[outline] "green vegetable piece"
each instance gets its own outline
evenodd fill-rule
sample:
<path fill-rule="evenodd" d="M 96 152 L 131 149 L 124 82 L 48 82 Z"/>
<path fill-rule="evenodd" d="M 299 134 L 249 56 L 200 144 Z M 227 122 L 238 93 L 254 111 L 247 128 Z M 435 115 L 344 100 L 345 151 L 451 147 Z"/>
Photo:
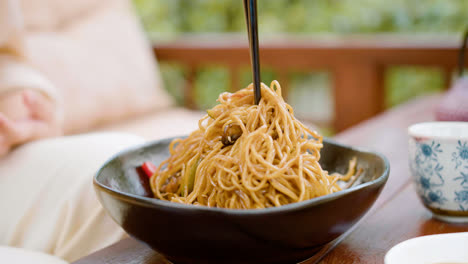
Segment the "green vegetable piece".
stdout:
<path fill-rule="evenodd" d="M 208 110 L 206 111 L 208 115 L 210 118 L 215 119 L 214 115 L 214 111 L 210 109 L 211 110 Z"/>
<path fill-rule="evenodd" d="M 213 110 L 206 110 L 206 112 L 210 118 L 211 117 L 213 119 L 215 119 L 213 113 L 214 115 Z"/>
<path fill-rule="evenodd" d="M 193 190 L 195 178 L 195 173 L 196 175 L 197 168 L 201 161 L 201 160 L 199 157 L 197 160 L 192 166 L 189 170 L 188 175 L 184 177 L 183 182 L 178 192 L 182 195 L 184 195 L 184 191 L 187 190 L 187 194 L 190 194 Z"/>

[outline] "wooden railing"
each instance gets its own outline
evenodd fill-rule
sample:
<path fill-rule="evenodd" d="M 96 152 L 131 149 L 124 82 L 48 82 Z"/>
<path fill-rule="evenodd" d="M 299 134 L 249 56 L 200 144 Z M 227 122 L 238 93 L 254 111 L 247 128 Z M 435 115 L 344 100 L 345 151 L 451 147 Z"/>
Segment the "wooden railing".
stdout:
<path fill-rule="evenodd" d="M 340 131 L 371 117 L 384 110 L 384 73 L 387 67 L 399 65 L 409 65 L 437 67 L 443 71 L 445 86 L 449 86 L 451 75 L 456 66 L 459 42 L 456 37 L 401 36 L 373 35 L 374 36 L 329 37 L 325 38 L 288 36 L 276 37 L 271 39 L 263 38 L 260 44 L 261 62 L 263 66 L 269 66 L 277 71 L 286 95 L 288 86 L 290 72 L 294 70 L 326 70 L 331 72 L 334 98 L 334 118 L 333 125 L 336 131 Z M 202 36 L 185 36 L 170 42 L 160 43 L 153 47 L 157 57 L 161 61 L 181 63 L 188 69 L 188 78 L 184 96 L 186 107 L 195 108 L 193 96 L 193 83 L 197 69 L 201 66 L 210 65 L 223 65 L 229 68 L 232 89 L 239 89 L 239 69 L 249 64 L 249 57 L 247 40 L 243 36 L 233 35 L 206 35 Z"/>

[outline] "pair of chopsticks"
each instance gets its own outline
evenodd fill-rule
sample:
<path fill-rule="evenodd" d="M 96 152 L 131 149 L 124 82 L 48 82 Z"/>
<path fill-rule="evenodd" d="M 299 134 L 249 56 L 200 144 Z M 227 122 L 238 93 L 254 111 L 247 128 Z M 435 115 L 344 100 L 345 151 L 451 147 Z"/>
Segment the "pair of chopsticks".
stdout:
<path fill-rule="evenodd" d="M 260 79 L 259 49 L 258 33 L 257 4 L 257 0 L 244 0 L 244 8 L 246 19 L 247 29 L 249 38 L 249 42 L 251 62 L 253 75 L 254 93 L 254 100 L 255 104 L 258 104 L 261 98 Z"/>

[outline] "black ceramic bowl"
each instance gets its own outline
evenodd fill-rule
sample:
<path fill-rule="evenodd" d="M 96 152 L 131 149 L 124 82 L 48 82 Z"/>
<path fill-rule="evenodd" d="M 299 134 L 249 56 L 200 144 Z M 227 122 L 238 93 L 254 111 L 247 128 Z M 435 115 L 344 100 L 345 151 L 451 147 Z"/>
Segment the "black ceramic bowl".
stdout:
<path fill-rule="evenodd" d="M 274 208 L 247 210 L 237 210 L 178 204 L 153 198 L 148 185 L 148 180 L 138 174 L 136 168 L 147 160 L 157 164 L 169 156 L 168 145 L 171 139 L 165 139 L 120 153 L 103 165 L 94 178 L 94 185 L 101 202 L 115 221 L 123 227 L 128 234 L 151 247 L 175 263 L 292 263 L 304 260 L 310 257 L 322 246 L 337 238 L 353 226 L 367 211 L 377 198 L 389 175 L 389 163 L 382 155 L 343 146 L 325 139 L 320 162 L 325 170 L 332 172 L 345 172 L 350 159 L 356 155 L 358 162 L 358 168 L 364 168 L 363 182 L 355 186 L 336 193 L 301 202 Z"/>

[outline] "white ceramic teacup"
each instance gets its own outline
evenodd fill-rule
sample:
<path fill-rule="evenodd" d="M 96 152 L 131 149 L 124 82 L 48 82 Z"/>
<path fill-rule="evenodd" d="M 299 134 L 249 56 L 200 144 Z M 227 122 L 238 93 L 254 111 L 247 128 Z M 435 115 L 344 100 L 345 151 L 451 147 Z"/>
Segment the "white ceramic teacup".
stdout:
<path fill-rule="evenodd" d="M 453 222 L 468 222 L 468 122 L 428 122 L 411 125 L 407 130 L 410 136 L 409 143 L 409 162 L 411 171 L 417 192 L 423 203 L 428 209 L 432 211 L 435 217 L 442 220 Z"/>

